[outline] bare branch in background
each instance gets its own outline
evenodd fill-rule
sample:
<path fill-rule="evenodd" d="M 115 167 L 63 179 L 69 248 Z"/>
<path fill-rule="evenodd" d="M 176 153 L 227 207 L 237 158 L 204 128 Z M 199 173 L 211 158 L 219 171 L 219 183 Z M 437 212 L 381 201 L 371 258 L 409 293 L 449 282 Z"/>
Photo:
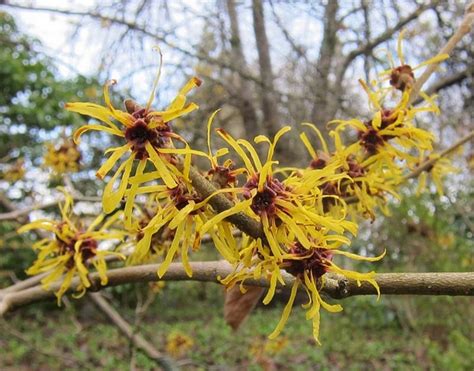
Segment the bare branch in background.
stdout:
<path fill-rule="evenodd" d="M 244 124 L 247 133 L 247 137 L 253 138 L 259 134 L 260 130 L 259 120 L 252 100 L 252 89 L 247 79 L 243 78 L 241 74 L 236 73 L 235 76 L 237 95 L 236 99 L 238 108 Z M 231 47 L 231 62 L 234 66 L 236 72 L 239 68 L 247 73 L 248 68 L 243 51 L 240 33 L 240 29 L 238 15 L 236 8 L 235 0 L 226 0 L 226 7 L 231 29 L 230 41 Z"/>

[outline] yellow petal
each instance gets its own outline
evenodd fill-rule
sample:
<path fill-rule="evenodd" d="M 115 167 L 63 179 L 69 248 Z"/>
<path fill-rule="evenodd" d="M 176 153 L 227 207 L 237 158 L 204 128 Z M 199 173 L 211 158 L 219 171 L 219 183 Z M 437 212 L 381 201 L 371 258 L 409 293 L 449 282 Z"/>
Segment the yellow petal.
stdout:
<path fill-rule="evenodd" d="M 97 172 L 96 175 L 101 179 L 103 179 L 119 159 L 130 149 L 130 145 L 128 144 L 121 147 L 119 147 L 115 148 L 111 155 L 107 160 L 100 168 Z"/>
<path fill-rule="evenodd" d="M 284 327 L 291 313 L 291 310 L 293 306 L 296 295 L 299 285 L 299 281 L 300 280 L 296 279 L 293 284 L 290 295 L 289 299 L 283 311 L 282 316 L 279 322 L 274 330 L 268 337 L 270 339 L 275 339 L 280 333 Z"/>

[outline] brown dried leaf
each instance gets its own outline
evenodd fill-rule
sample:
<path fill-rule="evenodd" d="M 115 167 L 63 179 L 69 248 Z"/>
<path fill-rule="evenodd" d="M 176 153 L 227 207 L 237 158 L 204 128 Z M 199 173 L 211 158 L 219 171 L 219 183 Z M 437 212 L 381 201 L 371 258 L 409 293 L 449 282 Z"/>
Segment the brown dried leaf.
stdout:
<path fill-rule="evenodd" d="M 265 289 L 260 287 L 248 287 L 246 293 L 242 294 L 238 286 L 235 286 L 225 292 L 224 317 L 226 322 L 235 330 L 237 330 L 256 305 L 263 293 Z"/>

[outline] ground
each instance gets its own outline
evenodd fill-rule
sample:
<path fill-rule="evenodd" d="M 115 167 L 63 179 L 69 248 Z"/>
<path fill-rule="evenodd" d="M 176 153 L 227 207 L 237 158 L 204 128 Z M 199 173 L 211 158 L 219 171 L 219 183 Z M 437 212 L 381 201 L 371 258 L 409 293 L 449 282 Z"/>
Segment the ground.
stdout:
<path fill-rule="evenodd" d="M 167 336 L 171 333 L 180 332 L 189 336 L 195 344 L 175 361 L 184 370 L 262 370 L 272 366 L 287 370 L 427 370 L 474 370 L 474 360 L 472 353 L 473 313 L 463 320 L 462 316 L 436 318 L 431 309 L 464 308 L 464 313 L 471 311 L 473 300 L 466 298 L 419 298 L 383 297 L 378 304 L 373 297 L 350 298 L 343 301 L 344 311 L 338 314 L 322 313 L 321 346 L 316 346 L 312 338 L 311 325 L 304 319 L 304 311 L 296 306 L 284 331 L 277 342 L 268 344 L 266 338 L 279 320 L 284 301 L 277 302 L 269 307 L 259 306 L 238 332 L 234 333 L 224 322 L 222 312 L 222 287 L 211 283 L 168 283 L 157 296 L 139 326 L 139 331 L 161 351 L 165 352 Z M 137 369 L 144 370 L 155 369 L 155 363 L 140 352 L 134 352 L 128 340 L 85 298 L 79 301 L 71 298 L 69 308 L 56 308 L 53 302 L 34 305 L 11 314 L 2 325 L 0 336 L 0 370 L 34 369 L 40 370 L 97 368 L 107 370 L 130 369 L 132 354 Z M 134 319 L 136 285 L 106 290 L 115 305 L 121 302 L 120 311 L 131 323 Z"/>

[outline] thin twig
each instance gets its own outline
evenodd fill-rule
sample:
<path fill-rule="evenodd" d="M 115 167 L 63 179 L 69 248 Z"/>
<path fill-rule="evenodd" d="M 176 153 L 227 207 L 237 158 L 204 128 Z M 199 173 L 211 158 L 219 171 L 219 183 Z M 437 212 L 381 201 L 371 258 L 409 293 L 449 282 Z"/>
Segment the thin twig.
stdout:
<path fill-rule="evenodd" d="M 125 336 L 133 342 L 136 347 L 144 352 L 148 357 L 154 361 L 165 370 L 171 370 L 175 369 L 170 359 L 161 353 L 149 342 L 139 334 L 134 333 L 132 326 L 114 309 L 100 293 L 89 293 L 88 296 L 94 303 L 113 323 Z"/>
<path fill-rule="evenodd" d="M 23 216 L 27 215 L 33 211 L 50 208 L 56 205 L 64 200 L 64 197 L 56 200 L 48 202 L 35 204 L 29 207 L 26 207 L 22 209 L 14 209 L 9 212 L 0 214 L 0 221 L 20 219 Z M 93 202 L 102 202 L 101 198 L 97 197 L 81 196 L 73 196 L 74 201 Z"/>
<path fill-rule="evenodd" d="M 465 15 L 460 25 L 452 36 L 448 41 L 441 49 L 438 55 L 445 54 L 451 54 L 451 53 L 464 36 L 470 32 L 474 23 L 474 1 L 471 1 L 466 7 L 465 11 Z M 409 104 L 412 104 L 417 98 L 422 88 L 425 83 L 429 78 L 436 70 L 440 62 L 428 65 L 423 73 L 416 81 L 413 87 L 410 98 Z"/>
<path fill-rule="evenodd" d="M 402 183 L 409 179 L 414 178 L 424 171 L 429 171 L 438 160 L 448 155 L 456 150 L 461 146 L 469 141 L 474 138 L 474 131 L 472 131 L 451 146 L 437 154 L 437 155 L 430 158 L 425 161 L 409 173 L 403 177 Z"/>
<path fill-rule="evenodd" d="M 382 294 L 395 295 L 438 295 L 461 296 L 474 296 L 474 271 L 464 273 L 389 273 L 377 274 L 375 278 L 380 288 Z M 234 269 L 230 264 L 224 261 L 211 261 L 207 262 L 190 262 L 193 273 L 192 278 L 187 275 L 181 263 L 172 263 L 162 280 L 175 281 L 195 281 L 219 283 L 220 279 L 232 273 Z M 366 282 L 362 282 L 360 286 L 354 281 L 339 275 L 331 274 L 327 278 L 321 292 L 333 298 L 338 299 L 359 295 L 377 295 L 376 291 L 373 286 Z M 51 284 L 49 292 L 38 286 L 5 295 L 0 303 L 0 316 L 20 307 L 52 297 L 59 288 L 62 282 Z M 115 286 L 130 283 L 159 281 L 157 273 L 160 264 L 152 264 L 114 269 L 107 272 L 109 286 Z M 101 279 L 97 273 L 92 273 L 89 278 L 91 283 L 89 290 L 99 290 L 103 288 L 100 284 Z M 246 285 L 266 287 L 270 284 L 265 278 L 256 280 L 251 278 L 245 281 Z M 290 287 L 295 278 L 283 270 L 282 274 L 286 287 Z M 80 280 L 76 278 L 71 281 L 70 291 L 76 290 L 80 284 Z"/>

